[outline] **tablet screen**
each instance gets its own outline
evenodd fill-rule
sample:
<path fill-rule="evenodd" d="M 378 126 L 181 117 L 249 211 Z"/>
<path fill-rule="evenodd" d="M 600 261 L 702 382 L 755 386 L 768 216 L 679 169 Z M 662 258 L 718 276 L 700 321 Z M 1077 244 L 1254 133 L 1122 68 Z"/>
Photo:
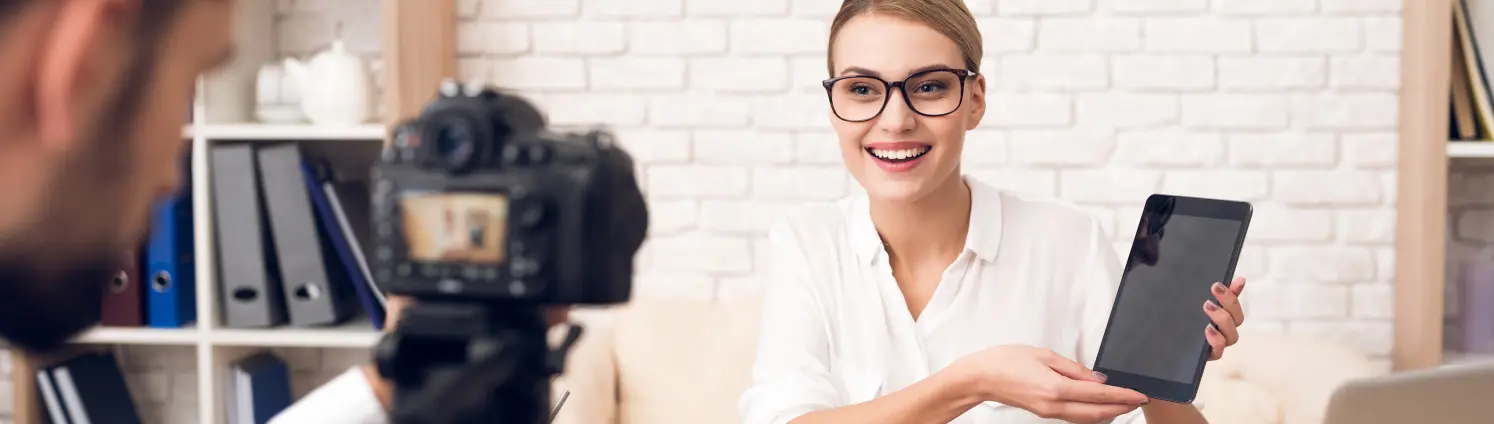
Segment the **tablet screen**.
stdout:
<path fill-rule="evenodd" d="M 1204 332 L 1209 320 L 1203 309 L 1203 302 L 1213 298 L 1209 288 L 1215 281 L 1227 284 L 1237 246 L 1240 242 L 1242 221 L 1215 217 L 1184 214 L 1191 208 L 1177 208 L 1173 197 L 1145 211 L 1137 230 L 1110 325 L 1100 367 L 1191 385 L 1195 380 L 1203 347 L 1207 345 Z"/>

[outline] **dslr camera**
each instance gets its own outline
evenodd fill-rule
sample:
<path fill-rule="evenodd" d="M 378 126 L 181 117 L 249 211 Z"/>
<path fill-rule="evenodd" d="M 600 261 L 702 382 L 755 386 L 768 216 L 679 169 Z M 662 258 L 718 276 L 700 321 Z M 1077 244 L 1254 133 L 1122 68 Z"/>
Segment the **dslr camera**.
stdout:
<path fill-rule="evenodd" d="M 387 293 L 415 298 L 400 314 L 394 331 L 385 334 L 373 353 L 380 374 L 395 384 L 391 421 L 396 424 L 457 423 L 546 423 L 560 407 L 550 402 L 550 377 L 561 372 L 567 351 L 581 335 L 581 327 L 573 324 L 559 347 L 550 346 L 546 308 L 569 305 L 606 305 L 626 302 L 630 297 L 634 258 L 646 234 L 648 213 L 634 173 L 634 162 L 605 130 L 561 134 L 548 128 L 542 114 L 525 99 L 489 87 L 463 86 L 448 80 L 418 117 L 397 125 L 372 174 L 373 274 Z"/>
<path fill-rule="evenodd" d="M 562 134 L 547 130 L 542 114 L 524 99 L 489 88 L 461 87 L 449 80 L 417 119 L 398 125 L 374 172 L 375 275 L 390 293 L 428 299 L 440 298 L 473 301 L 516 301 L 550 305 L 623 303 L 630 297 L 634 257 L 646 234 L 647 212 L 634 173 L 634 163 L 606 131 Z"/>

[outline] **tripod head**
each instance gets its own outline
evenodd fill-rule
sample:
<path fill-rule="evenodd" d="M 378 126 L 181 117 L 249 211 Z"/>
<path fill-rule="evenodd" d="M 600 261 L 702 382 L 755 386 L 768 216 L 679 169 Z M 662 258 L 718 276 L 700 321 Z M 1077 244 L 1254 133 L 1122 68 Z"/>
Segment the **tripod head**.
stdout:
<path fill-rule="evenodd" d="M 565 358 L 570 348 L 581 335 L 582 327 L 571 325 L 563 343 L 553 350 L 548 347 L 544 308 L 532 305 L 500 305 L 469 303 L 415 303 L 406 310 L 396 330 L 386 335 L 377 346 L 375 354 L 379 372 L 394 382 L 394 399 L 391 417 L 393 424 L 466 424 L 470 423 L 543 424 L 550 421 L 550 377 L 562 373 Z"/>

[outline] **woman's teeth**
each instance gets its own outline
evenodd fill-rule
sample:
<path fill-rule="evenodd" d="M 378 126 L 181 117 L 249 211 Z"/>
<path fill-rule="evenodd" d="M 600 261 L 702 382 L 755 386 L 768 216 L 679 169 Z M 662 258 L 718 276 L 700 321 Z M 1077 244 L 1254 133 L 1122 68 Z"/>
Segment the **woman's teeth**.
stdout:
<path fill-rule="evenodd" d="M 918 147 L 920 148 L 904 149 L 867 149 L 868 152 L 879 159 L 895 161 L 912 159 L 921 156 L 931 150 L 930 146 Z"/>

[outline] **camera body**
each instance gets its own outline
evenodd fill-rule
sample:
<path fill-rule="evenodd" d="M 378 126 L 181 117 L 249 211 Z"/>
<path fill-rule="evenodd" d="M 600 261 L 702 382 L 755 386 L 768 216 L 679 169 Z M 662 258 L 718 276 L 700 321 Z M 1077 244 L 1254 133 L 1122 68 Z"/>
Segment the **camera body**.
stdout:
<path fill-rule="evenodd" d="M 630 297 L 634 256 L 646 235 L 648 213 L 634 173 L 634 163 L 606 131 L 563 134 L 550 131 L 538 110 L 522 98 L 489 88 L 461 87 L 449 81 L 442 85 L 440 96 L 428 104 L 419 117 L 397 125 L 373 172 L 373 272 L 389 293 L 427 299 L 546 305 L 625 303 Z"/>

